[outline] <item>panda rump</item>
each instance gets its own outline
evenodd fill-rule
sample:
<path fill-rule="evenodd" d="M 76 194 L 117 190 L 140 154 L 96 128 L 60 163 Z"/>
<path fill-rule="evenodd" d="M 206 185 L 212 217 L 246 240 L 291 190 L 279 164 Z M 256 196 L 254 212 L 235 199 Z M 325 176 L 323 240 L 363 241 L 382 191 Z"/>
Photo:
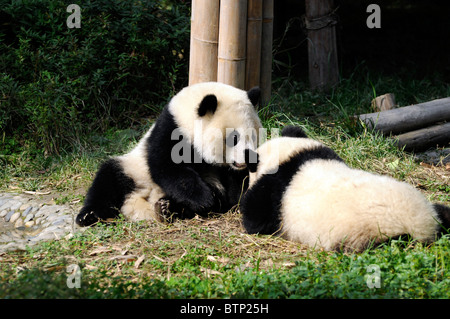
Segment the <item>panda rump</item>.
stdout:
<path fill-rule="evenodd" d="M 348 167 L 334 151 L 320 143 L 306 138 L 303 131 L 299 128 L 291 127 L 282 131 L 282 137 L 270 140 L 258 148 L 258 162 L 256 171 L 250 173 L 250 186 L 243 198 L 240 207 L 243 218 L 243 225 L 248 233 L 274 234 L 318 248 L 329 250 L 360 251 L 375 243 L 379 243 L 403 235 L 409 235 L 420 241 L 429 242 L 434 240 L 450 227 L 450 208 L 438 204 L 432 205 L 418 190 L 407 184 L 386 176 L 381 176 Z M 278 165 L 276 172 L 271 171 L 274 165 Z"/>

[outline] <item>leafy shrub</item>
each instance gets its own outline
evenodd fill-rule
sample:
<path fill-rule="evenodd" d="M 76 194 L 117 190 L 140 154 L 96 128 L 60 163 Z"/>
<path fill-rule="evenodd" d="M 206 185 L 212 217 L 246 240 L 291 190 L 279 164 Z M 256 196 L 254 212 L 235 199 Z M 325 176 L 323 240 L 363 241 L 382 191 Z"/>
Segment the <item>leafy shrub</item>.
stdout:
<path fill-rule="evenodd" d="M 54 153 L 74 143 L 82 132 L 97 130 L 105 131 L 110 126 L 128 127 L 141 118 L 151 115 L 172 93 L 186 84 L 187 74 L 186 52 L 189 44 L 189 5 L 183 2 L 150 0 L 135 1 L 107 0 L 81 1 L 81 28 L 69 29 L 65 23 L 71 13 L 66 12 L 67 7 L 73 0 L 25 0 L 20 1 L 0 1 L 3 12 L 0 12 L 3 27 L 0 31 L 0 128 L 4 139 L 14 133 L 17 140 L 32 140 L 45 151 Z"/>

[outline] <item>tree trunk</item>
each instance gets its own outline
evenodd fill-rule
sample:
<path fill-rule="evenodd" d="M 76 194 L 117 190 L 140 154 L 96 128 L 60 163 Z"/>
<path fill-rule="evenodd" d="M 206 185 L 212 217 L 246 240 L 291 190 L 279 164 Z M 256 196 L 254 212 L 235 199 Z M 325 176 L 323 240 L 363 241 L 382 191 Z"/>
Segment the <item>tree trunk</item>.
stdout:
<path fill-rule="evenodd" d="M 263 0 L 248 0 L 248 14 L 246 52 L 246 70 L 245 89 L 248 90 L 255 86 L 260 86 L 260 76 L 261 54 L 262 19 L 262 8 Z"/>
<path fill-rule="evenodd" d="M 261 59 L 260 81 L 261 93 L 261 105 L 265 105 L 268 104 L 271 96 L 272 66 L 272 54 L 273 32 L 274 1 L 275 0 L 263 0 L 263 12 L 262 35 Z"/>
<path fill-rule="evenodd" d="M 308 36 L 309 80 L 310 78 L 310 84 L 313 89 L 326 90 L 336 85 L 339 80 L 337 56 L 336 34 L 335 25 L 337 21 L 333 12 L 334 8 L 334 0 L 305 0 L 306 14 L 305 22 Z"/>

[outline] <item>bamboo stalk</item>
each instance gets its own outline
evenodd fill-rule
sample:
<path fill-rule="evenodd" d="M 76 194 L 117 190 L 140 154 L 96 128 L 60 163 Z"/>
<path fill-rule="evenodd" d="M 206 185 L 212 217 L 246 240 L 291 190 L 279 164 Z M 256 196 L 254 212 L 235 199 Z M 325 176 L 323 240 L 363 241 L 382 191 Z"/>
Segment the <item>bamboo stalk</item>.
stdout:
<path fill-rule="evenodd" d="M 189 85 L 201 82 L 213 81 L 217 81 L 217 64 L 218 48 L 219 26 L 219 12 L 220 0 L 192 0 L 190 52 L 189 79 Z"/>
<path fill-rule="evenodd" d="M 260 86 L 260 76 L 261 54 L 262 23 L 263 0 L 248 0 L 247 34 L 246 61 L 246 70 L 245 89 L 248 90 L 256 86 Z"/>
<path fill-rule="evenodd" d="M 220 0 L 220 7 L 219 32 L 218 59 L 217 81 L 224 83 L 243 89 L 245 88 L 245 75 L 246 53 L 246 35 L 247 13 L 247 0 Z"/>
<path fill-rule="evenodd" d="M 262 34 L 261 53 L 260 76 L 261 98 L 261 105 L 265 105 L 269 102 L 271 94 L 272 66 L 272 54 L 273 32 L 274 1 L 275 0 L 263 0 L 263 13 Z"/>

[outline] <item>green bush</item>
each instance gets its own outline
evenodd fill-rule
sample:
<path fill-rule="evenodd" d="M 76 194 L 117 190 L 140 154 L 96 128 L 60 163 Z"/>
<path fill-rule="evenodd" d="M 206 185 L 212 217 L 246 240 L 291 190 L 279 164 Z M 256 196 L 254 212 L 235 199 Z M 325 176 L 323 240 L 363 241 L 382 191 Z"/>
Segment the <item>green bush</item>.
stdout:
<path fill-rule="evenodd" d="M 65 23 L 71 13 L 66 12 L 67 5 L 77 2 L 57 0 L 0 1 L 2 26 L 0 33 L 0 142 L 4 145 L 13 138 L 22 144 L 29 140 L 46 152 L 54 153 L 73 144 L 82 132 L 97 130 L 103 132 L 112 125 L 120 127 L 128 127 L 155 112 L 168 97 L 187 83 L 187 50 L 189 43 L 189 5 L 183 2 L 150 0 L 132 1 L 110 0 L 83 1 L 78 3 L 81 8 L 81 28 L 69 29 Z"/>

